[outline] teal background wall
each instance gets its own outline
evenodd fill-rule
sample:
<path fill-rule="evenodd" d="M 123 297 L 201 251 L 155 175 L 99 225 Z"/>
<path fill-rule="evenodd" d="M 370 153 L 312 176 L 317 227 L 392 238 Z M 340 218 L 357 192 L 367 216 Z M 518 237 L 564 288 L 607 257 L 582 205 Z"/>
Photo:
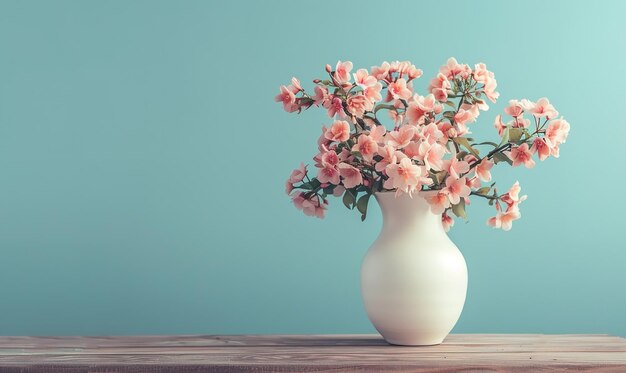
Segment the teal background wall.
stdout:
<path fill-rule="evenodd" d="M 626 336 L 626 245 L 624 241 L 624 138 L 626 31 L 626 1 L 399 2 L 383 7 L 383 2 L 101 1 L 0 1 L 0 6 L 0 334 L 285 333 L 373 332 L 361 304 L 358 281 L 361 258 L 381 227 L 380 213 L 374 204 L 366 223 L 336 200 L 324 221 L 306 217 L 292 207 L 283 190 L 286 177 L 301 161 L 310 162 L 321 125 L 330 122 L 322 110 L 288 115 L 272 100 L 279 86 L 295 75 L 311 88 L 311 79 L 323 76 L 324 65 L 342 59 L 366 68 L 386 60 L 411 60 L 426 73 L 415 85 L 423 93 L 431 77 L 450 55 L 470 65 L 483 61 L 495 72 L 502 98 L 472 127 L 477 136 L 494 139 L 493 119 L 511 98 L 549 98 L 573 127 L 560 159 L 550 159 L 531 170 L 500 167 L 493 173 L 503 189 L 518 179 L 529 198 L 522 206 L 523 217 L 510 232 L 495 231 L 484 224 L 493 211 L 478 199 L 471 207 L 469 224 L 458 221 L 450 235 L 466 255 L 470 276 L 468 300 L 455 332 L 608 333 Z"/>

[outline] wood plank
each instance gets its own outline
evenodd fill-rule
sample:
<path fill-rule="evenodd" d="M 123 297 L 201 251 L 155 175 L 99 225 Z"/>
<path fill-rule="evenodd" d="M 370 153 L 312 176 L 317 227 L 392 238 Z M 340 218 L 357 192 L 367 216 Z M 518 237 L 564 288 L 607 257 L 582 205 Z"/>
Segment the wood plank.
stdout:
<path fill-rule="evenodd" d="M 443 344 L 437 346 L 421 347 L 390 346 L 379 335 L 240 335 L 226 336 L 204 335 L 166 336 L 69 337 L 0 337 L 0 372 L 216 372 L 379 372 L 386 371 L 409 372 L 524 372 L 528 371 L 547 372 L 565 371 L 626 372 L 626 339 L 605 335 L 475 334 L 457 334 L 449 336 Z"/>

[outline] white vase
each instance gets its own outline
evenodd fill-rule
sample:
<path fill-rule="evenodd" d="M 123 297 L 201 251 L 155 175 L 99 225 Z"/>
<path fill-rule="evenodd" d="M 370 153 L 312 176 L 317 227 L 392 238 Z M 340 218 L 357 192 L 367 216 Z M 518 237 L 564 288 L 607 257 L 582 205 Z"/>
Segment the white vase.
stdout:
<path fill-rule="evenodd" d="M 383 214 L 383 226 L 381 232 L 366 254 L 361 269 L 361 290 L 366 311 L 370 320 L 381 335 L 391 344 L 419 346 L 440 344 L 458 321 L 465 302 L 467 287 L 467 267 L 462 254 L 449 238 L 443 228 L 440 215 L 433 214 L 423 196 L 428 192 L 414 194 L 412 198 L 405 194 L 396 198 L 394 192 L 374 193 Z"/>

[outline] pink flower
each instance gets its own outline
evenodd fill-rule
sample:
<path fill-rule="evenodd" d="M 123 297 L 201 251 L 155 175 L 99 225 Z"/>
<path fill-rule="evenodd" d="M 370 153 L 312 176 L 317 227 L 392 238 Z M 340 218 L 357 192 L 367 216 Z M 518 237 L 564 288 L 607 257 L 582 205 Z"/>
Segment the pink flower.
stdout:
<path fill-rule="evenodd" d="M 348 97 L 347 102 L 347 110 L 352 114 L 358 117 L 363 117 L 365 111 L 371 109 L 371 103 L 365 96 L 361 94 L 356 94 L 358 95 L 353 95 Z"/>
<path fill-rule="evenodd" d="M 398 157 L 399 155 L 403 154 L 395 149 L 392 145 L 388 144 L 384 146 L 378 145 L 378 154 L 383 158 L 375 164 L 375 170 L 379 172 L 383 172 L 389 164 L 393 164 L 397 163 Z"/>
<path fill-rule="evenodd" d="M 546 143 L 552 148 L 557 147 L 561 144 L 565 142 L 567 138 L 569 133 L 570 127 L 569 123 L 565 120 L 561 118 L 551 121 L 548 125 L 546 129 L 545 135 Z"/>
<path fill-rule="evenodd" d="M 419 154 L 427 169 L 432 169 L 438 171 L 442 169 L 444 161 L 443 158 L 445 154 L 445 147 L 437 142 L 430 144 L 427 142 L 422 142 L 419 146 Z"/>
<path fill-rule="evenodd" d="M 348 140 L 350 136 L 350 126 L 348 122 L 344 121 L 335 121 L 330 128 L 325 132 L 325 138 L 332 141 L 341 142 Z"/>
<path fill-rule="evenodd" d="M 330 150 L 332 151 L 327 151 L 322 154 L 321 159 L 321 165 L 324 166 L 328 166 L 328 165 L 332 166 L 336 166 L 339 162 L 339 158 L 337 154 L 334 150 Z"/>
<path fill-rule="evenodd" d="M 319 202 L 319 197 L 313 196 L 314 199 L 307 199 L 302 202 L 302 209 L 306 216 L 314 216 L 321 219 L 324 218 L 325 214 L 326 208 L 325 204 Z"/>
<path fill-rule="evenodd" d="M 512 127 L 515 128 L 528 128 L 530 125 L 530 120 L 522 117 L 521 116 L 519 117 L 515 117 L 514 121 L 513 119 Z"/>
<path fill-rule="evenodd" d="M 533 144 L 531 148 L 531 152 L 536 152 L 540 161 L 543 161 L 548 158 L 551 152 L 550 148 L 543 139 L 538 137 L 533 142 Z"/>
<path fill-rule="evenodd" d="M 363 182 L 361 173 L 359 169 L 350 165 L 346 163 L 341 163 L 336 167 L 338 167 L 341 177 L 343 177 L 343 184 L 345 188 L 352 188 L 362 184 Z"/>
<path fill-rule="evenodd" d="M 441 192 L 437 192 L 426 198 L 426 199 L 430 206 L 431 210 L 434 214 L 440 214 L 444 212 L 450 206 L 450 202 L 446 193 Z"/>
<path fill-rule="evenodd" d="M 297 78 L 293 77 L 292 78 L 291 80 L 293 89 L 295 91 L 294 93 L 298 92 L 303 90 L 301 86 L 300 82 Z"/>
<path fill-rule="evenodd" d="M 429 92 L 433 94 L 436 99 L 441 102 L 447 101 L 448 94 L 448 90 L 451 88 L 451 84 L 446 77 L 446 76 L 441 73 L 439 73 L 436 77 L 431 80 L 429 88 Z"/>
<path fill-rule="evenodd" d="M 380 67 L 374 65 L 371 69 L 371 75 L 373 76 L 378 80 L 383 80 L 388 76 L 390 68 L 390 64 L 386 61 L 384 61 L 381 65 Z"/>
<path fill-rule="evenodd" d="M 484 182 L 487 182 L 491 180 L 491 175 L 490 171 L 494 164 L 493 162 L 486 158 L 485 158 L 475 167 L 477 177 Z"/>
<path fill-rule="evenodd" d="M 486 67 L 487 66 L 483 63 L 479 63 L 475 65 L 475 68 L 473 72 L 473 78 L 479 83 L 481 83 L 486 84 L 489 79 L 489 72 Z"/>
<path fill-rule="evenodd" d="M 417 68 L 413 65 L 411 65 L 407 70 L 408 79 L 411 80 L 416 79 L 422 76 L 423 75 L 423 71 L 422 70 Z"/>
<path fill-rule="evenodd" d="M 326 165 L 318 170 L 317 179 L 322 183 L 328 183 L 336 185 L 340 184 L 340 174 L 338 170 L 334 166 L 330 164 L 326 164 Z"/>
<path fill-rule="evenodd" d="M 409 102 L 409 106 L 406 110 L 406 114 L 410 124 L 421 124 L 423 118 L 426 113 L 434 112 L 435 114 L 439 114 L 443 110 L 443 106 L 437 101 L 434 95 L 430 94 L 424 97 L 416 94 Z"/>
<path fill-rule="evenodd" d="M 413 92 L 407 85 L 406 79 L 400 78 L 394 82 L 390 84 L 387 88 L 388 92 L 388 97 L 387 101 L 391 101 L 391 98 L 396 99 L 403 99 L 408 100 L 411 96 Z"/>
<path fill-rule="evenodd" d="M 443 213 L 442 216 L 442 226 L 447 233 L 454 224 L 454 220 L 449 216 L 445 213 Z"/>
<path fill-rule="evenodd" d="M 370 87 L 376 84 L 377 83 L 377 79 L 373 76 L 369 75 L 368 71 L 365 69 L 358 69 L 357 72 L 353 74 L 354 78 L 356 84 L 363 89 Z"/>
<path fill-rule="evenodd" d="M 449 175 L 454 179 L 459 179 L 461 174 L 463 174 L 469 171 L 469 165 L 465 160 L 461 161 L 457 159 L 456 154 L 452 155 L 451 159 L 443 161 L 442 169 L 448 172 Z"/>
<path fill-rule="evenodd" d="M 470 122 L 474 122 L 475 121 L 475 117 L 471 111 L 467 111 L 461 108 L 454 116 L 454 121 L 457 125 L 461 126 L 466 124 Z"/>
<path fill-rule="evenodd" d="M 512 210 L 503 213 L 500 211 L 498 211 L 495 217 L 490 218 L 487 222 L 488 225 L 496 228 L 500 228 L 508 232 L 512 227 L 512 222 L 520 218 L 522 216 L 518 210 Z"/>
<path fill-rule="evenodd" d="M 505 107 L 504 110 L 505 113 L 513 117 L 517 117 L 521 115 L 524 111 L 524 109 L 519 100 L 510 100 L 509 102 L 509 106 Z"/>
<path fill-rule="evenodd" d="M 494 127 L 497 129 L 499 136 L 502 136 L 506 127 L 506 126 L 502 121 L 502 117 L 501 115 L 497 115 L 494 122 Z"/>
<path fill-rule="evenodd" d="M 529 148 L 528 143 L 524 143 L 519 146 L 514 146 L 510 151 L 505 153 L 509 156 L 513 162 L 512 166 L 515 167 L 521 164 L 528 168 L 532 168 L 536 165 L 532 157 L 532 152 Z"/>
<path fill-rule="evenodd" d="M 293 170 L 288 180 L 288 182 L 292 183 L 292 184 L 300 182 L 303 180 L 307 173 L 307 171 L 306 167 L 302 162 L 299 168 Z"/>
<path fill-rule="evenodd" d="M 407 125 L 403 126 L 397 131 L 388 132 L 386 137 L 387 143 L 393 146 L 398 149 L 402 148 L 408 145 L 413 138 L 415 134 L 416 130 L 414 126 Z"/>
<path fill-rule="evenodd" d="M 363 93 L 368 100 L 372 103 L 379 101 L 382 99 L 381 93 L 380 93 L 382 89 L 382 84 L 378 82 L 377 81 L 374 85 L 366 87 L 363 92 Z"/>
<path fill-rule="evenodd" d="M 293 190 L 294 188 L 294 186 L 288 179 L 285 184 L 285 191 L 288 196 Z"/>
<path fill-rule="evenodd" d="M 460 75 L 462 79 L 466 79 L 471 72 L 471 70 L 468 65 L 463 65 L 459 64 L 455 58 L 452 57 L 448 59 L 447 64 L 440 67 L 440 72 L 449 79 L 453 79 L 455 76 Z"/>
<path fill-rule="evenodd" d="M 382 143 L 384 135 L 387 133 L 386 128 L 382 125 L 377 125 L 372 128 L 369 134 L 369 135 L 374 141 L 378 143 Z"/>
<path fill-rule="evenodd" d="M 361 134 L 358 139 L 358 142 L 352 147 L 352 151 L 356 151 L 360 152 L 362 156 L 365 161 L 371 162 L 378 149 L 378 145 L 376 141 L 375 141 L 369 136 L 365 134 Z"/>
<path fill-rule="evenodd" d="M 399 164 L 389 164 L 386 168 L 386 172 L 389 177 L 384 183 L 384 187 L 387 189 L 397 189 L 396 195 L 402 192 L 407 193 L 410 195 L 415 191 L 420 189 L 422 183 L 429 183 L 433 181 L 423 176 L 422 168 L 420 166 L 416 165 L 408 158 L 403 158 Z"/>
<path fill-rule="evenodd" d="M 318 105 L 323 105 L 327 102 L 329 98 L 328 89 L 325 87 L 321 85 L 316 85 L 314 89 L 315 95 L 311 98 L 313 99 L 315 104 Z"/>
<path fill-rule="evenodd" d="M 446 180 L 446 186 L 442 191 L 447 194 L 449 199 L 452 204 L 458 204 L 461 198 L 465 198 L 469 196 L 472 190 L 467 186 L 465 177 L 458 179 L 447 177 Z"/>
<path fill-rule="evenodd" d="M 275 96 L 275 101 L 283 103 L 284 110 L 288 112 L 294 112 L 294 106 L 297 110 L 296 98 L 293 92 L 286 87 L 283 84 L 280 88 L 280 93 Z"/>
<path fill-rule="evenodd" d="M 553 105 L 550 104 L 548 99 L 544 97 L 539 99 L 535 104 L 533 109 L 531 111 L 532 114 L 537 117 L 546 117 L 549 119 L 555 118 L 558 114 Z"/>
<path fill-rule="evenodd" d="M 352 62 L 348 61 L 344 62 L 340 61 L 338 61 L 336 66 L 334 75 L 335 79 L 338 83 L 346 83 L 350 81 L 350 73 L 353 67 L 353 66 Z"/>
<path fill-rule="evenodd" d="M 337 97 L 333 97 L 331 100 L 327 101 L 328 116 L 332 118 L 336 115 L 337 115 L 341 118 L 345 117 L 346 116 L 343 108 L 343 103 L 341 99 Z"/>

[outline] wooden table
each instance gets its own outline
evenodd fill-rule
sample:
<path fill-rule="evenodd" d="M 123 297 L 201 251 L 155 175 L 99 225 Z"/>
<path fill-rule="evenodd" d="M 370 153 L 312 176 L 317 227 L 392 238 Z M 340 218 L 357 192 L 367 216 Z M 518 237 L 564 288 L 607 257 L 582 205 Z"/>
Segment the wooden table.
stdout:
<path fill-rule="evenodd" d="M 605 335 L 478 334 L 449 335 L 444 344 L 427 347 L 406 347 L 389 345 L 376 335 L 300 335 L 166 336 L 82 337 L 0 337 L 0 372 L 240 372 L 487 372 L 553 372 L 557 371 L 626 372 L 626 339 Z"/>

